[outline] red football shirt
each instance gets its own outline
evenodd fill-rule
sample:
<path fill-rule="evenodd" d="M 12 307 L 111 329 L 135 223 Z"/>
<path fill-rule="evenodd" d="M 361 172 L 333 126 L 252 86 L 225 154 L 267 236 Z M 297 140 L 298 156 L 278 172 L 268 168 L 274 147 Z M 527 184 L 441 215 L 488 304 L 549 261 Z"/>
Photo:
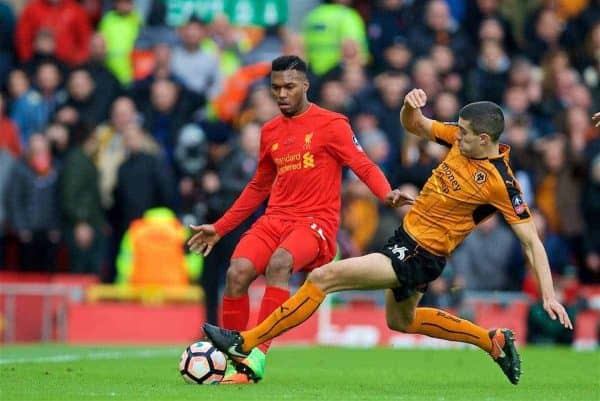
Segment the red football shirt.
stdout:
<path fill-rule="evenodd" d="M 225 235 L 244 220 L 270 195 L 266 214 L 290 220 L 307 220 L 312 221 L 322 228 L 325 237 L 331 249 L 335 249 L 335 242 L 340 218 L 342 167 L 348 165 L 382 202 L 391 188 L 382 171 L 366 156 L 356 139 L 345 116 L 311 104 L 303 114 L 289 118 L 280 115 L 264 125 L 261 133 L 260 156 L 256 173 L 233 205 L 215 224 L 217 232 L 221 235 Z"/>

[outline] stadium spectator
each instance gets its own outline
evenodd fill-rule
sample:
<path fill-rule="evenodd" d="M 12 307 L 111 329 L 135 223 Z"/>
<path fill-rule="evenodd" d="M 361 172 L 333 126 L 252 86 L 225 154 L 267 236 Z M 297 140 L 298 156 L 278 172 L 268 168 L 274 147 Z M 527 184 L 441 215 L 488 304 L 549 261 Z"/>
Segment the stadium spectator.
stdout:
<path fill-rule="evenodd" d="M 375 86 L 376 90 L 374 94 L 369 100 L 369 108 L 377 116 L 379 128 L 384 132 L 390 145 L 388 160 L 389 171 L 395 171 L 399 163 L 401 144 L 404 133 L 404 131 L 397 117 L 401 109 L 403 97 L 408 89 L 410 84 L 409 78 L 406 74 L 393 72 L 379 74 L 375 81 Z"/>
<path fill-rule="evenodd" d="M 574 158 L 572 153 L 567 147 L 567 141 L 563 135 L 559 134 L 548 138 L 539 144 L 541 148 L 541 164 L 536 174 L 536 204 L 546 217 L 551 231 L 563 235 L 570 241 L 579 241 L 583 226 L 583 222 L 580 209 L 582 177 L 580 173 L 582 166 L 582 161 Z M 571 242 L 571 246 L 576 245 Z"/>
<path fill-rule="evenodd" d="M 30 80 L 23 70 L 15 69 L 10 73 L 8 81 L 8 87 L 11 99 L 10 102 L 10 117 L 18 127 L 22 144 L 26 146 L 29 141 L 29 138 L 33 133 L 42 131 L 46 122 L 46 114 L 43 109 L 41 94 L 30 85 Z"/>
<path fill-rule="evenodd" d="M 48 140 L 54 160 L 62 164 L 67 153 L 72 144 L 69 129 L 66 125 L 58 121 L 56 121 L 47 125 L 44 134 Z"/>
<path fill-rule="evenodd" d="M 129 91 L 136 104 L 144 104 L 150 97 L 150 89 L 153 83 L 158 80 L 166 79 L 174 82 L 181 83 L 180 79 L 176 77 L 171 68 L 171 47 L 165 43 L 161 42 L 155 44 L 152 50 L 152 69 L 148 74 L 135 80 L 132 84 Z"/>
<path fill-rule="evenodd" d="M 125 231 L 132 221 L 143 216 L 144 212 L 149 209 L 162 206 L 171 208 L 174 203 L 172 175 L 159 154 L 159 147 L 135 121 L 124 126 L 122 133 L 126 157 L 118 168 L 116 184 L 113 192 L 114 204 L 111 211 L 112 224 L 116 231 L 116 238 L 120 239 Z"/>
<path fill-rule="evenodd" d="M 344 114 L 349 114 L 351 106 L 349 97 L 345 87 L 339 80 L 328 80 L 330 81 L 325 81 L 321 87 L 319 100 L 319 104 L 323 107 L 329 110 Z"/>
<path fill-rule="evenodd" d="M 526 88 L 521 86 L 512 86 L 507 88 L 503 95 L 503 110 L 509 123 L 518 119 L 520 123 L 526 126 L 527 136 L 529 140 L 535 140 L 549 133 L 551 127 L 544 118 L 531 112 L 532 106 Z"/>
<path fill-rule="evenodd" d="M 219 63 L 219 58 L 216 54 L 203 49 L 200 46 L 201 42 L 207 37 L 207 27 L 204 23 L 197 19 L 191 18 L 178 30 L 181 41 L 180 44 L 173 48 L 171 55 L 171 70 L 176 77 L 178 77 L 186 88 L 191 91 L 208 99 L 212 99 L 221 93 L 223 82 L 223 78 Z"/>
<path fill-rule="evenodd" d="M 157 207 L 145 211 L 143 216 L 133 221 L 124 235 L 117 261 L 117 272 L 116 283 L 145 287 L 180 287 L 187 286 L 191 280 L 197 279 L 202 267 L 202 260 L 198 255 L 186 254 L 184 248 L 188 231 L 177 218 L 173 211 L 165 207 Z"/>
<path fill-rule="evenodd" d="M 413 19 L 409 2 L 402 0 L 382 0 L 377 4 L 370 17 L 367 26 L 367 32 L 369 48 L 374 60 L 374 65 L 382 65 L 386 63 L 388 57 L 384 56 L 390 45 L 390 37 L 394 44 L 405 38 L 408 33 L 410 25 Z"/>
<path fill-rule="evenodd" d="M 360 52 L 360 46 L 358 42 L 352 39 L 346 39 L 341 44 L 341 57 L 337 64 L 321 77 L 325 81 L 332 79 L 340 79 L 341 77 L 347 69 L 362 68 L 367 64 L 367 60 Z"/>
<path fill-rule="evenodd" d="M 383 61 L 374 64 L 375 73 L 390 71 L 394 71 L 402 73 L 406 73 L 410 72 L 413 52 L 412 52 L 405 37 L 403 36 L 395 36 L 385 44 L 382 55 Z"/>
<path fill-rule="evenodd" d="M 25 62 L 21 63 L 21 68 L 26 72 L 28 76 L 34 76 L 39 66 L 43 63 L 51 63 L 56 65 L 59 69 L 63 77 L 67 73 L 69 69 L 67 65 L 55 56 L 56 46 L 54 35 L 51 31 L 44 29 L 40 29 L 35 36 L 33 47 L 33 54 L 31 58 Z"/>
<path fill-rule="evenodd" d="M 64 234 L 69 254 L 70 271 L 74 273 L 91 273 L 99 276 L 105 260 L 106 246 L 105 226 L 106 222 L 100 196 L 98 171 L 92 158 L 96 151 L 98 143 L 97 138 L 89 126 L 81 124 L 74 127 L 71 133 L 72 147 L 66 156 L 62 167 L 59 188 L 61 210 L 63 218 Z"/>
<path fill-rule="evenodd" d="M 131 81 L 133 77 L 133 72 L 131 58 L 131 54 L 142 23 L 140 15 L 133 7 L 133 0 L 114 0 L 114 9 L 106 13 L 102 18 L 99 24 L 98 29 L 106 41 L 106 57 L 105 61 L 106 65 L 120 82 L 124 85 L 128 85 Z"/>
<path fill-rule="evenodd" d="M 107 119 L 111 101 L 110 97 L 104 99 L 97 90 L 98 86 L 90 72 L 82 67 L 74 70 L 68 76 L 66 88 L 68 96 L 65 105 L 74 109 L 78 116 L 77 120 L 82 121 L 91 126 L 96 126 Z"/>
<path fill-rule="evenodd" d="M 6 268 L 4 255 L 5 241 L 8 232 L 7 215 L 8 208 L 5 201 L 7 197 L 7 192 L 9 185 L 9 180 L 12 176 L 13 166 L 15 165 L 16 161 L 15 157 L 4 147 L 0 143 L 0 270 L 5 269 Z"/>
<path fill-rule="evenodd" d="M 430 58 L 418 58 L 412 66 L 411 73 L 411 82 L 414 87 L 426 88 L 428 92 L 426 93 L 431 93 L 431 98 L 436 98 L 439 93 L 442 89 L 442 85 L 435 65 Z M 424 111 L 430 116 L 432 112 L 432 106 L 427 104 L 427 109 Z"/>
<path fill-rule="evenodd" d="M 535 109 L 542 99 L 542 88 L 541 79 L 535 78 L 535 71 L 532 63 L 527 59 L 523 57 L 513 57 L 506 87 L 518 86 L 525 90 L 530 103 Z"/>
<path fill-rule="evenodd" d="M 123 132 L 129 124 L 139 123 L 137 110 L 133 101 L 127 97 L 119 97 L 113 102 L 111 111 L 110 120 L 101 125 L 96 128 L 96 135 L 98 139 L 98 148 L 94 158 L 100 173 L 100 187 L 102 203 L 103 207 L 108 210 L 112 207 L 113 203 L 112 193 L 116 182 L 117 172 L 118 168 L 125 158 L 125 148 L 123 142 Z"/>
<path fill-rule="evenodd" d="M 261 81 L 257 81 L 255 85 L 251 89 L 248 94 L 246 101 L 246 107 L 241 112 L 238 120 L 237 125 L 242 126 L 246 125 L 249 122 L 256 122 L 260 124 L 264 124 L 279 115 L 279 110 L 276 101 L 271 95 L 269 87 Z"/>
<path fill-rule="evenodd" d="M 361 99 L 368 95 L 372 90 L 366 70 L 362 66 L 359 65 L 345 68 L 340 77 L 342 85 L 344 86 L 347 92 L 352 98 L 354 102 L 359 103 Z M 360 108 L 358 104 L 355 107 Z"/>
<path fill-rule="evenodd" d="M 35 78 L 35 83 L 40 95 L 40 107 L 39 111 L 41 115 L 40 117 L 42 125 L 46 125 L 52 118 L 55 112 L 66 102 L 67 94 L 61 87 L 63 79 L 59 67 L 55 64 L 51 62 L 43 62 L 37 67 Z M 22 116 L 21 118 L 29 119 L 29 116 Z"/>
<path fill-rule="evenodd" d="M 436 45 L 432 47 L 429 57 L 434 66 L 440 81 L 444 89 L 458 95 L 456 96 L 462 95 L 464 83 L 463 82 L 463 77 L 456 67 L 455 56 L 451 49 L 447 46 L 441 45 Z"/>
<path fill-rule="evenodd" d="M 477 61 L 477 66 L 470 71 L 467 77 L 466 88 L 466 98 L 470 101 L 485 98 L 497 103 L 500 103 L 504 94 L 510 66 L 510 61 L 500 44 L 494 41 L 485 41 L 481 43 L 481 49 Z"/>
<path fill-rule="evenodd" d="M 510 22 L 501 12 L 500 7 L 502 2 L 499 0 L 478 0 L 466 2 L 467 6 L 465 20 L 465 30 L 469 36 L 473 44 L 478 43 L 478 39 L 481 39 L 481 32 L 487 30 L 492 20 L 497 27 L 492 28 L 497 32 L 502 32 L 502 37 L 498 38 L 505 49 L 510 53 L 514 53 L 519 50 L 516 40 L 513 35 L 513 30 Z"/>
<path fill-rule="evenodd" d="M 414 185 L 419 188 L 422 188 L 426 182 L 431 172 L 440 161 L 443 155 L 444 151 L 441 145 L 422 140 L 414 135 L 405 135 L 402 143 L 401 164 L 394 172 L 394 176 L 391 182 L 395 185 L 400 185 L 404 183 L 408 183 Z"/>
<path fill-rule="evenodd" d="M 563 33 L 564 25 L 559 19 L 555 11 L 549 8 L 543 8 L 533 18 L 532 25 L 534 29 L 527 38 L 524 54 L 534 62 L 539 64 L 542 61 L 544 54 L 551 50 L 556 50 L 563 47 Z"/>
<path fill-rule="evenodd" d="M 518 117 L 507 121 L 505 136 L 504 141 L 511 146 L 511 157 L 512 167 L 516 177 L 520 182 L 524 198 L 527 203 L 533 205 L 535 204 L 535 193 L 533 187 L 534 174 L 536 169 L 536 158 L 531 156 L 535 154 L 534 146 L 534 142 L 528 135 L 528 123 L 523 117 Z"/>
<path fill-rule="evenodd" d="M 574 337 L 574 332 L 565 328 L 556 321 L 547 319 L 542 302 L 537 301 L 528 307 L 527 324 L 527 336 L 526 340 L 528 344 L 546 346 L 555 344 L 566 345 L 572 344 Z M 567 304 L 566 310 L 572 322 L 576 322 L 577 316 L 577 305 Z"/>
<path fill-rule="evenodd" d="M 91 38 L 89 43 L 90 51 L 90 55 L 88 60 L 82 67 L 87 70 L 92 77 L 95 83 L 95 92 L 98 97 L 110 105 L 122 92 L 121 86 L 119 82 L 105 64 L 106 56 L 106 41 L 101 33 L 94 33 Z"/>
<path fill-rule="evenodd" d="M 496 215 L 492 215 L 490 218 L 479 224 L 476 230 L 462 243 L 448 260 L 448 265 L 464 283 L 467 290 L 490 291 L 517 290 L 521 288 L 521 282 L 510 282 L 513 264 L 509 256 L 513 249 L 514 238 L 509 229 L 502 224 Z"/>
<path fill-rule="evenodd" d="M 253 43 L 244 30 L 231 24 L 227 14 L 218 14 L 213 19 L 207 29 L 207 34 L 205 38 L 200 41 L 200 45 L 203 50 L 218 55 L 220 72 L 223 78 L 227 78 L 237 71 L 242 65 L 242 59 L 245 59 L 245 64 L 250 64 L 249 60 L 245 56 L 251 49 L 255 52 L 254 56 L 258 58 L 253 62 L 262 62 L 272 59 L 269 54 L 274 52 L 276 57 L 279 53 L 279 38 L 275 35 L 267 35 L 263 37 L 257 45 L 253 47 Z M 267 50 L 270 42 L 273 42 L 271 53 Z M 262 52 L 268 52 L 260 57 L 259 53 L 262 44 Z"/>
<path fill-rule="evenodd" d="M 585 223 L 584 238 L 584 247 L 585 261 L 579 273 L 580 280 L 584 283 L 593 284 L 591 283 L 600 284 L 600 154 L 597 154 L 591 162 L 583 197 L 582 211 Z"/>
<path fill-rule="evenodd" d="M 187 123 L 190 122 L 191 117 L 201 104 L 200 97 L 187 91 L 182 87 L 176 83 L 167 79 L 160 79 L 155 81 L 151 84 L 149 101 L 144 102 L 141 106 L 144 124 L 144 127 L 150 135 L 159 145 L 166 163 L 172 168 L 174 161 L 174 148 L 179 130 Z"/>
<path fill-rule="evenodd" d="M 147 49 L 152 48 L 160 43 L 168 43 L 170 47 L 177 42 L 177 34 L 174 27 L 167 25 L 166 20 L 168 8 L 168 4 L 174 2 L 158 0 L 134 0 L 134 6 L 142 19 L 142 23 L 135 42 L 135 49 Z"/>
<path fill-rule="evenodd" d="M 15 158 L 20 157 L 23 151 L 23 146 L 21 142 L 21 139 L 17 125 L 13 122 L 11 118 L 6 115 L 6 105 L 5 98 L 2 92 L 0 92 L 0 148 L 8 152 Z"/>
<path fill-rule="evenodd" d="M 333 0 L 332 2 L 322 4 L 313 9 L 305 18 L 303 22 L 303 34 L 305 42 L 307 60 L 312 72 L 318 76 L 322 76 L 338 64 L 342 56 L 343 43 L 348 39 L 354 41 L 358 47 L 358 55 L 362 60 L 366 60 L 368 53 L 365 26 L 364 22 L 358 12 L 344 4 L 342 0 Z"/>
<path fill-rule="evenodd" d="M 75 0 L 33 0 L 26 5 L 18 19 L 16 30 L 15 43 L 20 62 L 27 62 L 33 55 L 33 46 L 36 36 L 40 30 L 47 30 L 53 34 L 56 44 L 55 55 L 60 60 L 72 66 L 80 64 L 86 61 L 89 53 L 88 43 L 92 32 L 90 22 L 83 8 Z"/>
<path fill-rule="evenodd" d="M 459 105 L 459 100 L 455 94 L 451 92 L 441 92 L 434 101 L 433 110 L 433 115 L 437 120 L 442 121 L 455 121 L 458 119 Z"/>
<path fill-rule="evenodd" d="M 431 47 L 435 44 L 445 45 L 449 47 L 453 50 L 454 54 L 461 55 L 456 61 L 456 68 L 462 69 L 471 64 L 471 47 L 468 39 L 457 24 L 452 21 L 448 4 L 445 0 L 430 0 L 426 5 L 425 24 L 416 24 L 411 27 L 408 36 L 410 46 L 416 57 L 422 57 L 428 54 Z"/>
<path fill-rule="evenodd" d="M 597 53 L 597 49 L 600 48 L 600 15 L 597 22 L 592 25 L 588 31 L 582 31 L 586 34 L 581 36 L 584 38 L 584 46 L 574 48 L 576 53 L 574 58 L 575 64 L 580 72 L 582 72 L 584 76 L 593 76 L 598 77 L 598 72 L 594 72 L 594 68 L 597 68 L 600 61 Z M 591 86 L 598 86 L 598 84 L 592 85 L 592 78 L 587 83 Z"/>
<path fill-rule="evenodd" d="M 379 218 L 379 210 L 376 198 L 373 197 L 367 186 L 355 177 L 351 176 L 347 181 L 342 194 L 343 199 L 342 206 L 342 216 L 340 229 L 345 231 L 349 236 L 349 238 L 359 254 L 363 254 L 371 242 L 376 231 Z M 370 154 L 365 151 L 368 156 Z"/>
<path fill-rule="evenodd" d="M 375 162 L 386 175 L 390 172 L 389 163 L 390 165 L 390 144 L 385 133 L 379 128 L 377 118 L 374 114 L 364 113 L 355 118 L 353 126 L 357 133 L 357 138 L 363 149 L 369 158 Z"/>
<path fill-rule="evenodd" d="M 44 135 L 36 133 L 29 137 L 28 149 L 24 158 L 19 161 L 13 169 L 7 192 L 7 213 L 10 224 L 17 234 L 19 247 L 19 263 L 23 271 L 41 271 L 48 272 L 55 271 L 58 245 L 61 238 L 61 229 L 60 209 L 58 195 L 58 184 L 59 170 L 53 161 L 48 141 Z"/>

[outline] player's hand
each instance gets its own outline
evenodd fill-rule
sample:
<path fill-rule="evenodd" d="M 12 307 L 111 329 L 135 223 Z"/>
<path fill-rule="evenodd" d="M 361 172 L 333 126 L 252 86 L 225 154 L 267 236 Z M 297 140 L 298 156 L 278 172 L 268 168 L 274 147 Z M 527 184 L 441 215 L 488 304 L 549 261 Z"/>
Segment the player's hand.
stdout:
<path fill-rule="evenodd" d="M 593 115 L 592 119 L 595 124 L 596 127 L 600 127 L 600 112 L 598 112 Z"/>
<path fill-rule="evenodd" d="M 202 225 L 190 225 L 190 227 L 195 234 L 189 239 L 187 243 L 191 251 L 197 254 L 202 254 L 207 257 L 211 251 L 216 243 L 222 238 L 216 231 L 214 225 L 208 224 L 204 224 Z"/>
<path fill-rule="evenodd" d="M 543 307 L 552 320 L 556 320 L 557 318 L 564 327 L 572 330 L 573 326 L 567 313 L 564 307 L 555 299 L 551 299 L 543 302 Z"/>
<path fill-rule="evenodd" d="M 424 107 L 427 102 L 427 96 L 425 92 L 421 89 L 416 88 L 408 92 L 404 99 L 404 105 L 411 108 L 415 109 Z"/>
<path fill-rule="evenodd" d="M 412 205 L 414 202 L 414 198 L 408 194 L 404 193 L 397 189 L 394 189 L 387 194 L 385 198 L 385 203 L 387 206 L 396 208 L 405 205 Z"/>

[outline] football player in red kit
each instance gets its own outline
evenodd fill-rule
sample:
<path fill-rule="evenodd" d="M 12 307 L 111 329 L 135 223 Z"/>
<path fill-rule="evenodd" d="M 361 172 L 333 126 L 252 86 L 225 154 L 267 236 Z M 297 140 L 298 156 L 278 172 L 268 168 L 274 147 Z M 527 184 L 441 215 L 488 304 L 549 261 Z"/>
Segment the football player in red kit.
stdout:
<path fill-rule="evenodd" d="M 258 321 L 262 320 L 289 298 L 288 280 L 293 272 L 311 270 L 332 260 L 336 252 L 336 236 L 339 224 L 341 200 L 342 168 L 347 165 L 385 205 L 395 207 L 412 202 L 411 198 L 391 188 L 383 173 L 363 152 L 355 137 L 345 116 L 322 108 L 308 101 L 307 64 L 297 56 L 282 56 L 272 61 L 271 90 L 282 114 L 262 126 L 259 161 L 256 173 L 230 209 L 216 223 L 190 227 L 196 232 L 188 242 L 192 251 L 208 254 L 220 238 L 235 228 L 249 216 L 269 197 L 266 211 L 242 237 L 233 253 L 227 273 L 222 308 L 222 324 L 224 328 L 241 331 L 247 328 L 249 317 L 248 287 L 258 275 L 265 275 L 267 284 L 259 312 Z M 261 379 L 264 373 L 265 356 L 269 342 L 258 348 L 242 363 L 235 361 L 237 372 L 229 371 L 222 383 L 252 383 Z"/>

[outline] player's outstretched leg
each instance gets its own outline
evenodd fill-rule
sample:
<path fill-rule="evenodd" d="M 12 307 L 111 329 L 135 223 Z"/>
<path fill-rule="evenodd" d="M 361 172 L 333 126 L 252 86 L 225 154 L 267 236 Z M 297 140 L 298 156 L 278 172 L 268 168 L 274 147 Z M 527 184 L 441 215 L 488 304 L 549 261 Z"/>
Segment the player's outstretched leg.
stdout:
<path fill-rule="evenodd" d="M 515 385 L 519 382 L 521 374 L 521 362 L 520 357 L 514 344 L 514 333 L 508 329 L 495 329 L 489 331 L 489 336 L 492 342 L 492 349 L 490 354 L 494 360 L 500 367 L 511 383 Z"/>

